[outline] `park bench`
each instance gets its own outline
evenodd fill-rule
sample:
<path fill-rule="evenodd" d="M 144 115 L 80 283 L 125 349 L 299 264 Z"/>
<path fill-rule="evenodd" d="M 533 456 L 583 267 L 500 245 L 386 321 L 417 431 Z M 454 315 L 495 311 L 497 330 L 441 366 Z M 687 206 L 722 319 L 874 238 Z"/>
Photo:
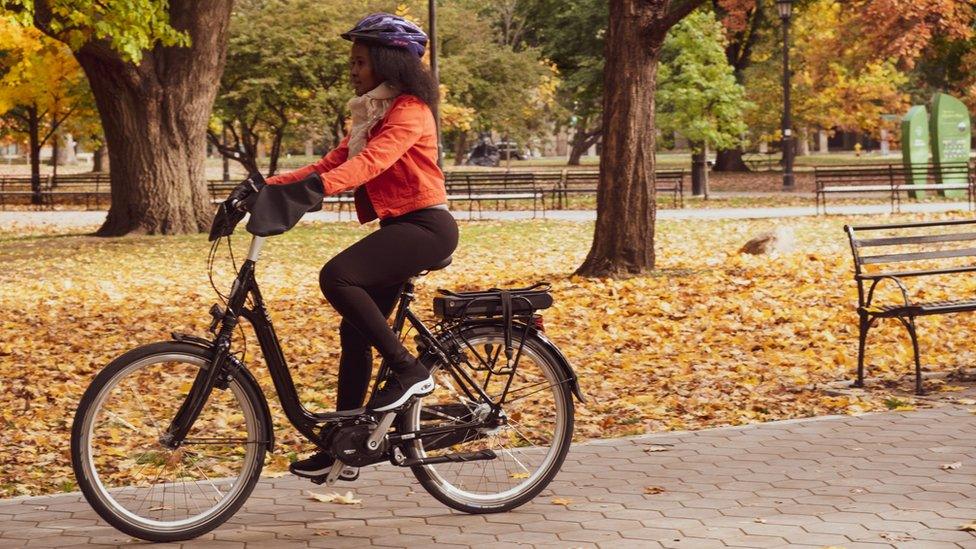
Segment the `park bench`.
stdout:
<path fill-rule="evenodd" d="M 33 194 L 31 187 L 31 179 L 29 175 L 25 176 L 21 175 L 0 175 L 0 208 L 5 209 L 6 203 L 29 203 Z M 41 175 L 41 185 L 42 193 L 47 184 L 47 180 L 51 176 Z"/>
<path fill-rule="evenodd" d="M 828 194 L 858 194 L 864 196 L 885 196 L 889 199 L 892 213 L 900 211 L 902 193 L 914 198 L 917 192 L 928 191 L 964 190 L 967 194 L 967 203 L 971 208 L 974 203 L 973 173 L 967 163 L 940 166 L 930 165 L 915 167 L 910 170 L 900 165 L 889 164 L 883 165 L 815 167 L 814 172 L 816 188 L 816 208 L 818 213 L 822 210 L 826 214 L 826 198 Z M 943 184 L 935 183 L 941 173 L 942 177 L 963 179 L 964 182 Z M 925 174 L 927 183 L 923 184 L 911 184 L 912 175 Z"/>
<path fill-rule="evenodd" d="M 754 172 L 761 171 L 770 171 L 776 167 L 780 160 L 780 156 L 771 152 L 764 153 L 756 152 L 754 153 L 746 153 L 742 155 L 742 160 L 750 170 Z"/>
<path fill-rule="evenodd" d="M 596 194 L 599 180 L 599 170 L 566 170 L 565 175 L 560 191 L 564 198 L 568 198 L 567 194 Z M 655 171 L 655 188 L 657 193 L 670 193 L 672 197 L 672 207 L 683 207 L 683 183 L 685 171 L 681 170 Z"/>
<path fill-rule="evenodd" d="M 878 319 L 893 318 L 901 322 L 908 332 L 914 350 L 916 394 L 922 394 L 920 356 L 915 319 L 921 316 L 976 311 L 976 296 L 947 299 L 943 296 L 923 301 L 914 301 L 905 279 L 925 278 L 934 283 L 966 273 L 976 272 L 976 265 L 972 260 L 976 255 L 976 220 L 960 220 L 879 225 L 845 226 L 854 259 L 855 279 L 858 289 L 859 343 L 856 387 L 863 387 L 865 346 L 869 330 Z M 896 302 L 877 303 L 876 289 L 890 283 L 896 287 L 902 298 Z M 933 287 L 937 290 L 942 286 L 936 285 L 925 292 L 931 294 Z"/>
<path fill-rule="evenodd" d="M 91 208 L 92 201 L 97 209 L 102 198 L 111 199 L 110 177 L 108 173 L 82 173 L 80 174 L 61 174 L 51 177 L 47 186 L 42 187 L 42 195 L 47 205 L 52 207 L 57 199 L 84 199 L 86 210 Z"/>
<path fill-rule="evenodd" d="M 499 203 L 514 200 L 532 200 L 533 218 L 537 214 L 540 204 L 544 217 L 546 212 L 545 191 L 536 184 L 534 172 L 494 171 L 462 172 L 453 171 L 444 175 L 448 201 L 468 201 L 469 218 L 473 216 L 473 207 L 476 203 L 481 216 L 483 201 L 495 201 L 497 210 Z"/>

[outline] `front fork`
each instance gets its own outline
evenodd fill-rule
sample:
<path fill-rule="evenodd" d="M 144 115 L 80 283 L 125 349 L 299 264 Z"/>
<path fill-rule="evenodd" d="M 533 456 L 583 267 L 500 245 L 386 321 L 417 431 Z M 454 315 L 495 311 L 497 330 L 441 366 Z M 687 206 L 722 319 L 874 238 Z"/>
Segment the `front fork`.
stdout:
<path fill-rule="evenodd" d="M 213 344 L 214 354 L 209 368 L 204 368 L 199 371 L 185 399 L 164 433 L 160 436 L 159 441 L 165 447 L 174 449 L 180 446 L 200 414 L 215 386 L 223 384 L 226 369 L 224 364 L 228 359 L 228 355 L 232 333 L 238 322 L 237 316 L 229 306 L 223 316 L 220 331 Z"/>

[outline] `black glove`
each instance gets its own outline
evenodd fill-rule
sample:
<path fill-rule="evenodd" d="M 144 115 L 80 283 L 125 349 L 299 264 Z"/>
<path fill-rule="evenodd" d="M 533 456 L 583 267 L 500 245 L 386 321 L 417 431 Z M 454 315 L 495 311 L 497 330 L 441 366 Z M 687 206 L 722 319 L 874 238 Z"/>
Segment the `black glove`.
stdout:
<path fill-rule="evenodd" d="M 259 192 L 266 184 L 265 180 L 260 173 L 254 173 L 234 188 L 229 194 L 225 203 L 231 208 L 247 211 L 253 204 L 256 199 Z"/>

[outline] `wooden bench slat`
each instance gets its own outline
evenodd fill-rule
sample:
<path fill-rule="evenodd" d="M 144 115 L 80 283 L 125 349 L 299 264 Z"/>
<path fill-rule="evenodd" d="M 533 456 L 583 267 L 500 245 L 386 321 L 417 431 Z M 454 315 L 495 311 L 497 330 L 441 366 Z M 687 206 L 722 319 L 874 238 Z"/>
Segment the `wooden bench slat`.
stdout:
<path fill-rule="evenodd" d="M 976 240 L 976 232 L 969 232 L 965 233 L 957 233 L 933 235 L 920 235 L 896 237 L 890 237 L 878 238 L 855 240 L 855 245 L 859 247 L 869 247 L 914 244 L 932 243 L 949 242 Z"/>
<path fill-rule="evenodd" d="M 929 259 L 939 259 L 963 257 L 976 256 L 976 248 L 963 248 L 965 249 L 945 250 L 922 252 L 887 254 L 863 257 L 860 258 L 860 263 L 865 265 L 870 264 L 889 263 L 924 260 Z"/>

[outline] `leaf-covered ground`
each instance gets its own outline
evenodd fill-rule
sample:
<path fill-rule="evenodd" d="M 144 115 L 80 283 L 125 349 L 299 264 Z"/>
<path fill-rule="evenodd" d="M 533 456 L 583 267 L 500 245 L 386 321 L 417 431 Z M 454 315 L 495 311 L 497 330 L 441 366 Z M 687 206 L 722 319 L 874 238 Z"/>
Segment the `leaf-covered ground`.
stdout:
<path fill-rule="evenodd" d="M 841 226 L 851 218 L 824 217 L 787 220 L 659 222 L 659 270 L 650 276 L 613 281 L 569 276 L 587 253 L 593 225 L 551 221 L 462 223 L 462 239 L 452 267 L 424 278 L 415 310 L 428 320 L 433 289 L 523 285 L 540 280 L 552 281 L 556 304 L 544 313 L 547 332 L 573 362 L 589 402 L 577 407 L 577 440 L 661 430 L 690 429 L 834 413 L 856 413 L 899 405 L 878 381 L 864 394 L 832 396 L 822 390 L 825 383 L 850 378 L 856 361 L 856 297 L 850 252 Z M 95 373 L 115 357 L 137 345 L 168 339 L 172 330 L 207 336 L 208 307 L 217 300 L 207 278 L 206 257 L 210 247 L 204 236 L 98 238 L 49 230 L 0 233 L 0 497 L 74 489 L 68 450 L 68 433 L 78 399 Z M 317 283 L 320 266 L 341 249 L 373 228 L 334 223 L 304 225 L 267 243 L 256 273 L 302 397 L 317 408 L 330 409 L 335 391 L 339 318 L 321 296 Z M 974 363 L 970 337 L 976 318 L 965 314 L 924 318 L 919 322 L 924 361 L 933 370 L 951 370 Z M 911 351 L 902 328 L 892 322 L 871 333 L 869 374 L 895 380 L 910 372 Z M 745 240 L 780 223 L 795 228 L 798 250 L 784 255 L 755 257 L 736 253 Z M 297 454 L 310 449 L 286 424 L 273 397 L 279 444 L 268 469 L 280 470 Z M 252 334 L 248 333 L 247 360 L 271 397 L 274 393 Z M 974 278 L 956 277 L 928 290 L 931 296 L 976 291 Z M 226 294 L 234 274 L 224 247 L 216 264 L 216 286 Z M 241 232 L 235 239 L 235 257 L 241 261 L 248 241 Z"/>

